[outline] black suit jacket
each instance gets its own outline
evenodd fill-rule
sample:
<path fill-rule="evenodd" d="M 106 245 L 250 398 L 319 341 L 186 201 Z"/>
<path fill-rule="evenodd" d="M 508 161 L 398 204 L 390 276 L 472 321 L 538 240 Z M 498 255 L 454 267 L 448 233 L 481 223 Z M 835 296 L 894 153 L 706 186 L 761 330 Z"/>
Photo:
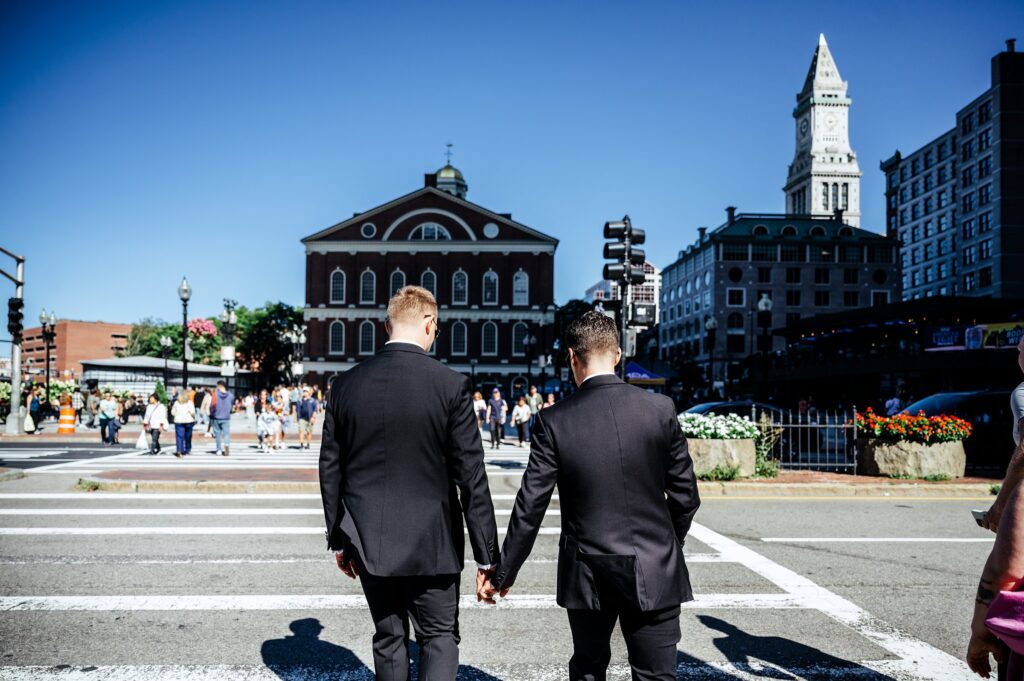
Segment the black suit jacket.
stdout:
<path fill-rule="evenodd" d="M 685 537 L 700 503 L 690 456 L 670 398 L 629 386 L 613 375 L 589 378 L 577 393 L 553 407 L 540 411 L 532 433 L 531 455 L 514 508 L 495 581 L 497 588 L 511 587 L 532 548 L 554 488 L 559 490 L 561 517 L 558 568 L 557 603 L 569 609 L 601 609 L 602 597 L 646 611 L 675 606 L 693 598 L 682 550 Z"/>
<path fill-rule="evenodd" d="M 329 549 L 357 552 L 369 574 L 376 576 L 425 576 L 462 572 L 465 540 L 462 519 L 464 513 L 473 554 L 480 565 L 497 562 L 497 534 L 493 507 L 485 471 L 483 449 L 472 405 L 470 380 L 444 366 L 410 343 L 387 344 L 378 354 L 335 379 L 328 394 L 319 465 L 320 482 Z"/>

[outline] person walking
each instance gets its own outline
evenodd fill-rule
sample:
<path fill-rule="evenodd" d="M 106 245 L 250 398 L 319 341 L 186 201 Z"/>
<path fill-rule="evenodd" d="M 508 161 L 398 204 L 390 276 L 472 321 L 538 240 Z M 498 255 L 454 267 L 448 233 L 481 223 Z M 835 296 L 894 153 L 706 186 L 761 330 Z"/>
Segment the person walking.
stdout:
<path fill-rule="evenodd" d="M 375 630 L 372 643 L 374 668 L 378 681 L 406 681 L 410 678 L 409 631 L 411 622 L 419 645 L 419 678 L 431 681 L 454 681 L 459 667 L 459 589 L 467 535 L 477 567 L 477 592 L 498 559 L 497 530 L 479 432 L 473 412 L 470 380 L 426 354 L 438 337 L 438 308 L 434 296 L 424 288 L 409 285 L 400 289 L 388 303 L 386 329 L 390 339 L 377 354 L 336 377 L 329 390 L 319 463 L 320 484 L 325 516 L 327 546 L 343 574 L 360 580 Z"/>
<path fill-rule="evenodd" d="M 554 393 L 549 393 L 545 402 L 541 408 L 544 409 L 552 407 L 556 405 L 556 399 Z"/>
<path fill-rule="evenodd" d="M 230 444 L 230 421 L 234 403 L 234 394 L 228 390 L 225 381 L 219 380 L 211 398 L 210 419 L 215 439 L 216 452 L 218 455 L 229 456 Z"/>
<path fill-rule="evenodd" d="M 88 419 L 87 427 L 90 429 L 98 427 L 100 396 L 99 390 L 93 390 L 89 392 L 86 401 L 86 408 Z"/>
<path fill-rule="evenodd" d="M 525 396 L 520 396 L 518 403 L 514 408 L 512 414 L 512 424 L 517 428 L 518 442 L 519 447 L 524 447 L 527 439 L 527 429 L 531 419 L 531 413 Z"/>
<path fill-rule="evenodd" d="M 32 388 L 27 395 L 27 417 L 24 424 L 26 433 L 35 434 L 41 432 L 40 422 L 42 417 L 41 414 L 42 410 L 40 405 L 39 392 L 37 388 Z"/>
<path fill-rule="evenodd" d="M 83 411 L 85 403 L 80 387 L 71 394 L 71 406 L 75 414 L 75 422 L 80 425 L 84 425 L 83 416 Z"/>
<path fill-rule="evenodd" d="M 256 400 L 252 393 L 250 392 L 243 398 L 243 402 L 246 418 L 247 429 L 255 427 L 256 419 L 255 404 Z"/>
<path fill-rule="evenodd" d="M 99 427 L 101 434 L 101 440 L 103 444 L 113 444 L 114 436 L 113 428 L 110 424 L 116 420 L 117 416 L 117 404 L 110 391 L 106 391 L 98 404 L 97 410 Z"/>
<path fill-rule="evenodd" d="M 497 572 L 478 593 L 491 603 L 495 593 L 507 594 L 532 549 L 554 490 L 558 488 L 562 521 L 558 560 L 557 603 L 567 609 L 573 644 L 568 676 L 571 681 L 604 680 L 611 655 L 610 638 L 618 622 L 624 637 L 634 681 L 675 681 L 680 633 L 680 604 L 693 599 L 682 548 L 700 502 L 691 458 L 671 399 L 624 383 L 613 372 L 622 357 L 616 321 L 598 312 L 587 312 L 569 325 L 565 334 L 571 369 L 580 391 L 537 415 L 530 456 L 510 519 Z"/>
<path fill-rule="evenodd" d="M 161 433 L 168 427 L 167 411 L 166 407 L 159 399 L 157 395 L 154 393 L 149 396 L 149 403 L 143 416 L 143 427 L 148 435 L 150 445 L 149 452 L 152 456 L 159 454 L 161 450 L 159 440 Z"/>
<path fill-rule="evenodd" d="M 211 416 L 211 410 L 213 402 L 213 393 L 205 388 L 202 388 L 197 391 L 197 399 L 199 403 L 197 411 L 197 424 L 199 428 L 203 430 L 204 437 L 209 438 L 213 438 Z"/>
<path fill-rule="evenodd" d="M 544 400 L 543 396 L 539 393 L 536 385 L 531 385 L 527 399 L 527 403 L 529 407 L 531 415 L 528 426 L 531 433 L 534 426 L 535 418 L 543 406 Z"/>
<path fill-rule="evenodd" d="M 475 391 L 473 395 L 473 409 L 477 419 L 478 429 L 482 431 L 486 413 L 486 404 L 481 393 L 479 391 Z"/>
<path fill-rule="evenodd" d="M 492 391 L 492 397 L 488 402 L 485 416 L 488 423 L 490 433 L 491 449 L 498 449 L 503 438 L 504 425 L 508 409 L 508 405 L 502 397 L 499 389 L 495 387 Z"/>
<path fill-rule="evenodd" d="M 312 439 L 313 431 L 316 419 L 319 409 L 317 401 L 312 396 L 312 390 L 307 386 L 303 388 L 302 395 L 296 405 L 296 414 L 298 419 L 299 437 L 299 446 L 300 450 L 304 448 L 309 450 Z"/>
<path fill-rule="evenodd" d="M 171 410 L 175 426 L 176 448 L 174 455 L 179 458 L 191 453 L 193 431 L 196 421 L 196 410 L 194 402 L 190 397 L 189 390 L 180 390 Z"/>

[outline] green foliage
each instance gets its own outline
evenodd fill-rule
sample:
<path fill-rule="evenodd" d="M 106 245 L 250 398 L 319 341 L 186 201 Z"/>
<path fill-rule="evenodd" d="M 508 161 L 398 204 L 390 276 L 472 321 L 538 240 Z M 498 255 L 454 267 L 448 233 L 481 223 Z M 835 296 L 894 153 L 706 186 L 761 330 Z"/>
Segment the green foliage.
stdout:
<path fill-rule="evenodd" d="M 302 310 L 281 302 L 273 303 L 269 302 L 253 311 L 243 307 L 235 308 L 238 317 L 237 342 L 236 348 L 239 364 L 258 373 L 261 385 L 272 385 L 282 382 L 287 382 L 290 377 L 290 365 L 293 353 L 292 344 L 282 335 L 287 331 L 302 323 Z"/>
<path fill-rule="evenodd" d="M 740 471 L 740 466 L 724 466 L 718 465 L 712 470 L 697 476 L 699 480 L 718 482 L 735 480 L 739 477 Z"/>
<path fill-rule="evenodd" d="M 775 445 L 780 440 L 784 433 L 784 428 L 773 425 L 770 414 L 762 412 L 756 425 L 758 432 L 755 442 L 755 477 L 762 478 L 774 478 L 779 476 L 779 464 L 772 456 Z"/>
<path fill-rule="evenodd" d="M 891 479 L 904 480 L 908 480 L 913 479 L 913 476 L 903 473 L 899 473 L 897 474 L 888 474 L 885 476 Z"/>
<path fill-rule="evenodd" d="M 165 405 L 169 405 L 169 396 L 165 387 L 162 381 L 158 381 L 154 389 L 154 393 L 156 394 L 159 401 Z"/>
<path fill-rule="evenodd" d="M 97 481 L 83 479 L 79 479 L 77 485 L 78 489 L 88 492 L 94 492 L 100 489 L 100 485 Z"/>
<path fill-rule="evenodd" d="M 992 496 L 998 495 L 1001 490 L 1001 484 L 994 484 L 990 486 L 989 491 Z"/>
<path fill-rule="evenodd" d="M 171 323 L 152 318 L 145 318 L 133 326 L 128 336 L 125 349 L 119 356 L 139 356 L 162 357 L 160 339 L 164 335 L 170 338 L 171 342 L 167 355 L 168 359 L 181 360 L 183 356 L 181 322 Z M 193 361 L 205 364 L 218 364 L 220 360 L 221 339 L 219 335 L 213 336 L 205 336 L 192 333 L 189 338 L 193 353 Z"/>
<path fill-rule="evenodd" d="M 948 481 L 952 479 L 951 475 L 942 473 L 943 474 L 936 474 L 924 476 L 922 480 L 930 482 L 939 482 Z"/>

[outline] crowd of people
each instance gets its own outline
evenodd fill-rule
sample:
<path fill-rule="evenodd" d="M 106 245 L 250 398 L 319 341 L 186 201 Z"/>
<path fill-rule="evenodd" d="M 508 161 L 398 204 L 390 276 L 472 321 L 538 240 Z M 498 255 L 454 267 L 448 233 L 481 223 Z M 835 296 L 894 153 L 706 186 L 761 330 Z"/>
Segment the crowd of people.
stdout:
<path fill-rule="evenodd" d="M 473 394 L 473 406 L 480 432 L 489 432 L 491 449 L 497 449 L 505 438 L 505 426 L 515 427 L 518 438 L 517 446 L 524 447 L 529 443 L 531 430 L 535 423 L 537 415 L 542 409 L 552 406 L 557 402 L 554 394 L 548 394 L 545 400 L 538 391 L 537 386 L 533 385 L 529 390 L 528 394 L 519 396 L 512 407 L 502 396 L 500 388 L 496 387 L 492 389 L 490 399 L 485 401 L 482 393 L 478 391 Z"/>

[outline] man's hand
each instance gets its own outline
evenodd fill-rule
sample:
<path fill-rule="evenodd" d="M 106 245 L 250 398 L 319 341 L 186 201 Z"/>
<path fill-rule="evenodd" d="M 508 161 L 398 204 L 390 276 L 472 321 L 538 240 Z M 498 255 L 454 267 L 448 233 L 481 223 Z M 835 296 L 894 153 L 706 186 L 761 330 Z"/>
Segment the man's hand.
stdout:
<path fill-rule="evenodd" d="M 344 552 L 340 551 L 336 551 L 335 554 L 336 562 L 339 569 L 347 576 L 353 579 L 357 578 L 359 574 L 354 558 L 346 558 Z"/>
<path fill-rule="evenodd" d="M 478 602 L 484 602 L 492 605 L 496 604 L 493 597 L 496 590 L 489 579 L 496 573 L 496 568 L 493 567 L 488 569 L 478 569 L 476 581 L 477 593 Z"/>
<path fill-rule="evenodd" d="M 1004 663 L 1003 657 L 1003 651 L 999 641 L 991 632 L 986 629 L 982 631 L 973 631 L 969 642 L 966 660 L 970 669 L 983 678 L 989 678 L 992 670 L 989 658 L 990 653 L 1000 665 Z"/>

